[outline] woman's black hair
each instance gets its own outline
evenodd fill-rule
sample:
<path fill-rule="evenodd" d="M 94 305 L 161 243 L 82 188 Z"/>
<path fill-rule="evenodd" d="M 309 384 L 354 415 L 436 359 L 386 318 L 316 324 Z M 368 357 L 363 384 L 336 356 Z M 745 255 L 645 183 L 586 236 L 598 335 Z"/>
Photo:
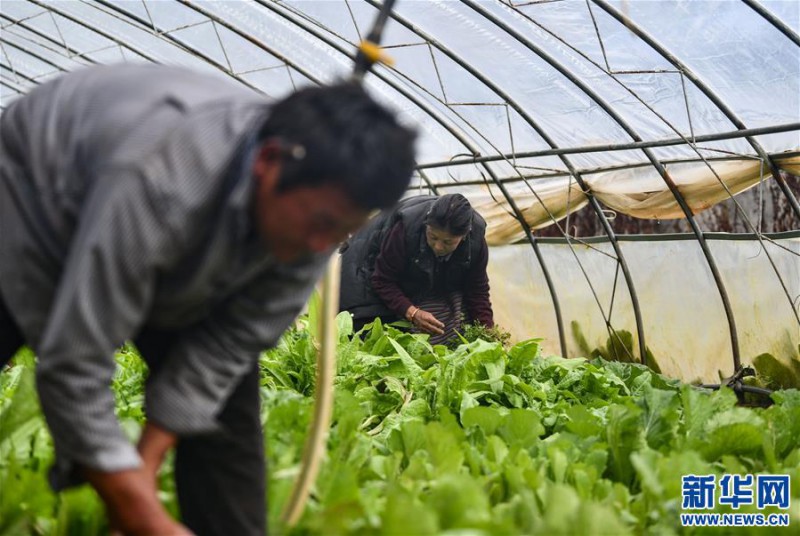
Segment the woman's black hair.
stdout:
<path fill-rule="evenodd" d="M 445 231 L 452 235 L 459 236 L 465 235 L 470 231 L 472 222 L 473 210 L 468 200 L 462 194 L 448 194 L 438 198 L 434 203 L 428 213 L 426 223 L 434 227 Z"/>
<path fill-rule="evenodd" d="M 408 187 L 414 165 L 414 141 L 417 133 L 399 123 L 394 113 L 375 101 L 361 86 L 347 82 L 334 85 L 301 89 L 273 106 L 269 115 L 258 134 L 259 140 L 278 139 L 286 148 L 286 156 L 283 160 L 278 186 L 280 192 L 303 186 L 315 186 L 325 183 L 338 184 L 356 204 L 365 209 L 386 208 L 394 205 Z"/>

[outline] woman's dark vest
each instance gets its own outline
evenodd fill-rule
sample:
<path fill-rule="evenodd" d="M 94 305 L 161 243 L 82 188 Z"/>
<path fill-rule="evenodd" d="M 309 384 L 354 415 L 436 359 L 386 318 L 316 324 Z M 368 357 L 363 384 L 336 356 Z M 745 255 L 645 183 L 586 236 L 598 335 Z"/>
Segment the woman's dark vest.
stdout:
<path fill-rule="evenodd" d="M 340 310 L 347 310 L 357 319 L 370 319 L 377 316 L 396 317 L 396 313 L 388 309 L 372 289 L 371 278 L 374 270 L 375 260 L 380 252 L 381 245 L 391 229 L 398 221 L 402 221 L 405 233 L 407 260 L 398 284 L 405 294 L 413 301 L 434 294 L 443 294 L 463 288 L 472 260 L 478 256 L 484 240 L 486 223 L 474 210 L 471 229 L 447 261 L 439 266 L 440 273 L 436 274 L 436 257 L 427 243 L 425 233 L 426 217 L 437 196 L 415 196 L 400 201 L 395 210 L 378 216 L 342 246 L 342 276 L 340 302 Z"/>

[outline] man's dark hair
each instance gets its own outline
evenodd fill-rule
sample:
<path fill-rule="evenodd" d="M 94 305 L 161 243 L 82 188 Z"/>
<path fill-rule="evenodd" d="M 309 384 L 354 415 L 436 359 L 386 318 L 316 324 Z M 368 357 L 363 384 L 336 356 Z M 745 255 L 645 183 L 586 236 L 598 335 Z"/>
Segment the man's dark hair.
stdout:
<path fill-rule="evenodd" d="M 452 235 L 459 236 L 465 235 L 470 231 L 472 220 L 473 210 L 468 200 L 462 194 L 448 194 L 438 198 L 434 203 L 428 213 L 426 223 L 434 227 L 445 231 Z"/>
<path fill-rule="evenodd" d="M 338 183 L 355 203 L 365 209 L 386 208 L 394 205 L 408 187 L 414 164 L 414 141 L 417 134 L 411 129 L 399 124 L 394 114 L 371 98 L 361 86 L 351 83 L 340 83 L 335 85 L 302 89 L 274 105 L 258 136 L 260 141 L 276 137 L 285 147 L 278 189 L 283 191 L 302 186 L 315 186 L 325 183 Z"/>

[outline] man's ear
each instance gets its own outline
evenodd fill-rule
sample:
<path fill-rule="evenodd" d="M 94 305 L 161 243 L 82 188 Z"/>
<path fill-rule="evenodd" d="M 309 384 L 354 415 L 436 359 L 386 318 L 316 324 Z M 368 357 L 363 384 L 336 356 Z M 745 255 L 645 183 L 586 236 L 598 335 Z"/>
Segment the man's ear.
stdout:
<path fill-rule="evenodd" d="M 281 144 L 276 138 L 269 138 L 264 141 L 259 150 L 258 155 L 259 158 L 271 162 L 280 160 L 281 154 Z"/>
<path fill-rule="evenodd" d="M 277 187 L 281 166 L 281 146 L 275 139 L 267 139 L 258 150 L 253 168 L 255 177 L 262 188 L 273 190 Z"/>

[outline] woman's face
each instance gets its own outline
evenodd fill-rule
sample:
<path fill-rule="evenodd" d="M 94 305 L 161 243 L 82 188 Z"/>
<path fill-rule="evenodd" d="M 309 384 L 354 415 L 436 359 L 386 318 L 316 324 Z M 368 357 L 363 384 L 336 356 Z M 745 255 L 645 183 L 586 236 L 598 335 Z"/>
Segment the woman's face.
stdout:
<path fill-rule="evenodd" d="M 430 225 L 426 225 L 426 237 L 427 243 L 437 257 L 441 257 L 449 255 L 459 246 L 465 235 L 453 235 L 442 229 Z"/>

